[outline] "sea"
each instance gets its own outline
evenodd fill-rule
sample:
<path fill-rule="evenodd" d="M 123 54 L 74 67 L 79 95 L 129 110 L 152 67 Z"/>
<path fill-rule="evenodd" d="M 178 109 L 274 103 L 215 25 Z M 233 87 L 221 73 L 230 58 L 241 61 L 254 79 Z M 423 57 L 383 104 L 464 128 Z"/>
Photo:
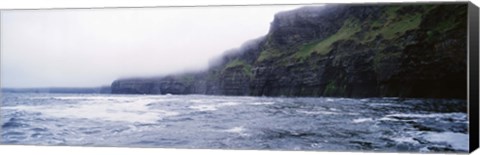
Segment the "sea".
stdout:
<path fill-rule="evenodd" d="M 134 95 L 92 94 L 8 93 L 1 93 L 1 144 L 73 146 L 143 147 L 170 148 L 257 150 L 296 150 L 341 151 L 404 152 L 467 152 L 469 147 L 467 104 L 465 100 L 451 99 L 370 98 L 288 97 L 211 96 L 213 95 Z"/>

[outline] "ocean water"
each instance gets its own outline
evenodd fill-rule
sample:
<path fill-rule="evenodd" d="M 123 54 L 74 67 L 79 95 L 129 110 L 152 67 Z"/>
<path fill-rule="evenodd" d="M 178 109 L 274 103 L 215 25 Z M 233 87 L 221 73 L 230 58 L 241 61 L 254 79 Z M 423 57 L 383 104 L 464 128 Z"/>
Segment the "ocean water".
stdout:
<path fill-rule="evenodd" d="M 273 97 L 238 97 L 195 95 L 121 95 L 99 94 L 47 94 L 3 93 L 1 97 L 1 144 L 47 145 L 98 146 L 132 147 L 186 148 L 215 149 L 298 150 L 341 151 L 430 152 L 468 152 L 468 121 L 466 111 L 466 102 L 462 100 L 375 98 L 358 99 L 342 98 L 295 98 Z"/>

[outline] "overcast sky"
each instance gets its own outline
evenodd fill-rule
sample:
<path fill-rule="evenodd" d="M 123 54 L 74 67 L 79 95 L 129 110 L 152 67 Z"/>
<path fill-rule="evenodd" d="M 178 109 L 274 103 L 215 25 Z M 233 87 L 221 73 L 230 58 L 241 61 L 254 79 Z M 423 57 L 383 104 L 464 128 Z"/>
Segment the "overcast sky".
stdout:
<path fill-rule="evenodd" d="M 10 88 L 31 87 L 88 87 L 104 85 L 108 85 L 115 79 L 127 77 L 155 76 L 190 70 L 198 70 L 206 68 L 209 60 L 220 55 L 226 50 L 239 47 L 244 42 L 267 34 L 271 22 L 275 13 L 300 7 L 300 6 L 240 6 L 236 7 L 202 7 L 148 8 L 94 9 L 70 10 L 19 10 L 1 11 L 1 86 Z"/>

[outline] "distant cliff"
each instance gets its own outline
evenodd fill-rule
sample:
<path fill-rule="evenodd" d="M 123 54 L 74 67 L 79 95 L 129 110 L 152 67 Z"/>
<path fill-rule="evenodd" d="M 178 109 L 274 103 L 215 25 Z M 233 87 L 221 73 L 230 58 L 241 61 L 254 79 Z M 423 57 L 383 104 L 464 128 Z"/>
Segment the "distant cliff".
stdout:
<path fill-rule="evenodd" d="M 329 5 L 321 7 L 306 7 L 276 14 L 267 35 L 261 38 L 247 42 L 242 47 L 224 55 L 219 63 L 204 72 L 183 74 L 154 78 L 122 79 L 114 81 L 111 86 L 112 93 L 159 94 L 204 94 L 270 96 L 326 96 L 349 97 L 379 97 L 390 96 L 401 97 L 466 98 L 467 80 L 466 64 L 467 56 L 467 4 L 452 4 L 366 5 Z"/>
<path fill-rule="evenodd" d="M 58 87 L 30 88 L 2 88 L 1 91 L 3 93 L 73 93 L 92 94 L 110 94 L 111 92 L 110 86 L 103 86 L 101 87 Z"/>

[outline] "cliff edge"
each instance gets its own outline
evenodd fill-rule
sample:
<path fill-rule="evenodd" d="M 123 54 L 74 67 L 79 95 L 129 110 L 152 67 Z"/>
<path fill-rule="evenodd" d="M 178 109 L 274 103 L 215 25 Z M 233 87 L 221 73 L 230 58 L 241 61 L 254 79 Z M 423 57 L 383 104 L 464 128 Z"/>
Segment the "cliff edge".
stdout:
<path fill-rule="evenodd" d="M 205 94 L 228 95 L 277 96 L 324 96 L 347 97 L 410 97 L 433 98 L 459 98 L 466 99 L 467 83 L 467 4 L 452 4 L 413 4 L 361 5 L 331 5 L 316 7 L 306 7 L 276 14 L 266 36 L 247 42 L 240 48 L 226 54 L 220 58 L 220 62 L 203 72 L 182 74 L 153 78 L 121 79 L 114 81 L 111 86 L 112 93 L 141 94 Z"/>

